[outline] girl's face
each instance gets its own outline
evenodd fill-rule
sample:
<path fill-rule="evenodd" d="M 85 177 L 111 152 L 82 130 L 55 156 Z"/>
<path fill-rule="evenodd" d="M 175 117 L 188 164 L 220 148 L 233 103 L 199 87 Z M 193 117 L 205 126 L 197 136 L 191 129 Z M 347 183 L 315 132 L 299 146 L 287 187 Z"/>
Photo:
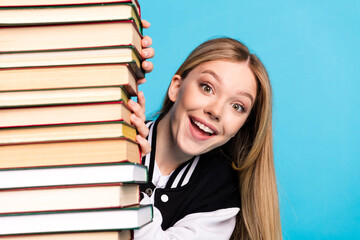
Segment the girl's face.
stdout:
<path fill-rule="evenodd" d="M 218 60 L 204 63 L 193 69 L 184 80 L 179 75 L 175 75 L 172 80 L 168 93 L 170 100 L 175 103 L 169 112 L 170 116 L 171 134 L 174 142 L 181 151 L 188 155 L 195 156 L 209 151 L 224 144 L 237 133 L 246 120 L 255 101 L 257 89 L 257 84 L 254 75 L 246 63 L 221 60 Z"/>

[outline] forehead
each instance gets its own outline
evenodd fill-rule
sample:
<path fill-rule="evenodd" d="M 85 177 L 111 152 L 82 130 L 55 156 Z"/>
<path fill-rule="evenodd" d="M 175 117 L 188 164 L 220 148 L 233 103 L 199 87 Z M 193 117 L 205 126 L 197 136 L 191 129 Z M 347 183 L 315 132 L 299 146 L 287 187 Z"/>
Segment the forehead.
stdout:
<path fill-rule="evenodd" d="M 254 74 L 247 63 L 248 62 L 238 62 L 223 60 L 212 61 L 203 63 L 198 66 L 191 71 L 188 76 L 197 77 L 195 76 L 201 77 L 201 76 L 213 78 L 215 80 L 219 82 L 224 86 L 227 86 L 235 90 L 245 90 L 249 92 L 255 98 L 257 88 L 257 84 L 256 79 Z"/>
<path fill-rule="evenodd" d="M 215 61 L 211 61 L 203 63 L 193 69 L 199 72 L 201 72 L 207 69 L 210 69 L 214 71 L 219 74 L 222 74 L 226 76 L 226 73 L 237 73 L 241 75 L 249 75 L 249 77 L 254 77 L 253 73 L 249 66 L 247 62 L 238 62 L 226 60 L 213 60 Z"/>

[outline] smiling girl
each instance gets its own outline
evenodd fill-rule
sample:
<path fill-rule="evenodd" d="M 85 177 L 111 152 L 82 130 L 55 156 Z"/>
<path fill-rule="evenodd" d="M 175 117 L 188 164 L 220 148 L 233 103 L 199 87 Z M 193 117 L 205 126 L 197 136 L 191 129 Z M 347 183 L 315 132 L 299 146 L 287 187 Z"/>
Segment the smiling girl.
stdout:
<path fill-rule="evenodd" d="M 140 134 L 138 140 L 144 154 L 143 163 L 149 168 L 149 182 L 140 187 L 144 194 L 141 204 L 154 204 L 154 217 L 153 222 L 136 231 L 134 235 L 135 239 L 230 239 L 282 239 L 272 147 L 272 107 L 271 87 L 267 73 L 260 60 L 241 43 L 231 38 L 217 38 L 203 43 L 191 53 L 172 78 L 160 114 L 156 121 L 145 123 L 144 106 L 145 101 L 142 93 L 138 95 L 139 104 L 132 101 L 128 104 L 134 112 L 132 119 Z"/>

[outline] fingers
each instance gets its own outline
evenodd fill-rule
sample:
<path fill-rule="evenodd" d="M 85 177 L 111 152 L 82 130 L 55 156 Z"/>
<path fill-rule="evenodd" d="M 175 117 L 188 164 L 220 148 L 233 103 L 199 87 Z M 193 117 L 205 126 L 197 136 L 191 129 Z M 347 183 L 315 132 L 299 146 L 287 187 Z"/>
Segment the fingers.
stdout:
<path fill-rule="evenodd" d="M 155 53 L 154 49 L 152 47 L 148 47 L 152 44 L 152 41 L 150 37 L 145 36 L 142 40 L 142 42 L 141 40 L 142 46 L 143 48 L 141 52 L 141 56 L 145 59 L 151 58 L 154 57 Z M 146 40 L 145 37 L 146 37 L 151 40 Z"/>
<path fill-rule="evenodd" d="M 141 56 L 145 59 L 148 59 L 154 57 L 155 53 L 154 49 L 151 47 L 150 47 L 152 43 L 152 39 L 148 36 L 144 36 L 144 37 L 141 42 L 143 48 L 141 52 Z M 152 71 L 153 67 L 152 63 L 148 62 L 149 61 L 144 61 L 143 63 L 143 67 L 146 73 Z M 144 64 L 145 62 L 145 66 Z"/>
<path fill-rule="evenodd" d="M 142 64 L 142 68 L 144 69 L 145 73 L 148 73 L 152 71 L 153 69 L 153 63 L 148 61 L 143 61 Z"/>
<path fill-rule="evenodd" d="M 150 47 L 151 48 L 145 48 L 141 50 L 141 55 L 144 59 L 148 59 L 154 57 L 155 53 L 154 49 Z"/>
<path fill-rule="evenodd" d="M 145 112 L 140 105 L 141 104 L 139 104 L 134 101 L 130 99 L 129 98 L 128 105 L 129 109 L 134 113 L 131 115 L 134 115 L 142 121 L 144 122 L 145 120 Z"/>
<path fill-rule="evenodd" d="M 146 118 L 145 117 L 145 98 L 143 92 L 140 91 L 138 94 L 138 103 L 137 103 L 130 99 L 128 102 L 128 106 L 131 111 L 133 112 L 130 117 L 131 122 L 137 129 L 137 130 L 142 137 L 146 138 L 149 132 L 149 130 L 145 123 Z"/>
<path fill-rule="evenodd" d="M 155 54 L 154 48 L 150 47 L 152 44 L 152 38 L 148 36 L 144 36 L 142 40 L 141 41 L 141 45 L 143 48 L 141 52 L 141 56 L 145 59 L 142 63 L 142 68 L 144 69 L 145 73 L 148 73 L 152 71 L 153 69 L 153 65 L 151 62 L 147 61 L 146 60 L 146 59 L 153 58 Z M 151 24 L 147 21 L 142 19 L 142 22 L 143 28 L 149 28 Z M 146 82 L 144 81 L 140 81 L 140 84 Z"/>
<path fill-rule="evenodd" d="M 136 136 L 136 140 L 138 143 L 140 147 L 142 155 L 145 155 L 150 152 L 151 148 L 146 138 L 149 134 L 149 130 L 145 123 L 145 99 L 144 95 L 142 91 L 139 91 L 137 96 L 138 102 L 132 101 L 134 100 L 129 99 L 128 104 L 129 109 L 133 112 L 130 117 L 130 119 L 131 123 L 135 126 L 139 134 Z"/>
<path fill-rule="evenodd" d="M 148 36 L 144 36 L 142 40 L 141 41 L 141 46 L 145 48 L 146 47 L 150 47 L 152 44 L 152 38 Z"/>
<path fill-rule="evenodd" d="M 140 102 L 141 103 L 137 103 L 130 99 L 128 103 L 129 108 L 134 112 L 130 115 L 130 119 L 131 123 L 135 126 L 139 134 L 136 136 L 136 140 L 138 143 L 140 147 L 142 155 L 145 155 L 150 152 L 151 148 L 146 138 L 149 134 L 149 130 L 145 123 L 145 107 L 141 107 L 146 105 L 145 104 L 145 99 L 142 94 L 138 94 L 138 98 Z"/>
<path fill-rule="evenodd" d="M 151 148 L 149 143 L 146 139 L 139 135 L 136 136 L 136 141 L 137 141 L 140 147 L 142 156 L 146 155 L 147 154 L 151 151 Z"/>
<path fill-rule="evenodd" d="M 138 117 L 134 114 L 132 114 L 130 118 L 131 120 L 131 121 L 137 129 L 140 136 L 144 138 L 146 138 L 149 133 L 149 130 L 145 124 L 144 121 L 143 121 Z"/>
<path fill-rule="evenodd" d="M 138 85 L 140 85 L 146 82 L 147 80 L 144 78 L 140 79 L 138 79 L 137 82 Z"/>
<path fill-rule="evenodd" d="M 143 28 L 149 28 L 151 25 L 149 22 L 143 19 L 141 21 Z"/>
<path fill-rule="evenodd" d="M 138 98 L 138 103 L 140 106 L 143 112 L 145 113 L 145 100 L 144 93 L 141 91 L 139 91 L 138 94 L 137 100 Z"/>

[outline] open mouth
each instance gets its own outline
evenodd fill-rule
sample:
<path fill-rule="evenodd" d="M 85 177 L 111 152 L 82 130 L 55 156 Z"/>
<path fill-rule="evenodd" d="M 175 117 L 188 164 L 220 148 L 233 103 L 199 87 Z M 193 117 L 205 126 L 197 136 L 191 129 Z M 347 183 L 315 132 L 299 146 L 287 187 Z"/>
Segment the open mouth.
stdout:
<path fill-rule="evenodd" d="M 200 131 L 209 136 L 211 136 L 217 133 L 216 132 L 216 131 L 212 129 L 200 122 L 195 120 L 196 119 L 190 118 L 192 125 L 194 126 Z"/>

